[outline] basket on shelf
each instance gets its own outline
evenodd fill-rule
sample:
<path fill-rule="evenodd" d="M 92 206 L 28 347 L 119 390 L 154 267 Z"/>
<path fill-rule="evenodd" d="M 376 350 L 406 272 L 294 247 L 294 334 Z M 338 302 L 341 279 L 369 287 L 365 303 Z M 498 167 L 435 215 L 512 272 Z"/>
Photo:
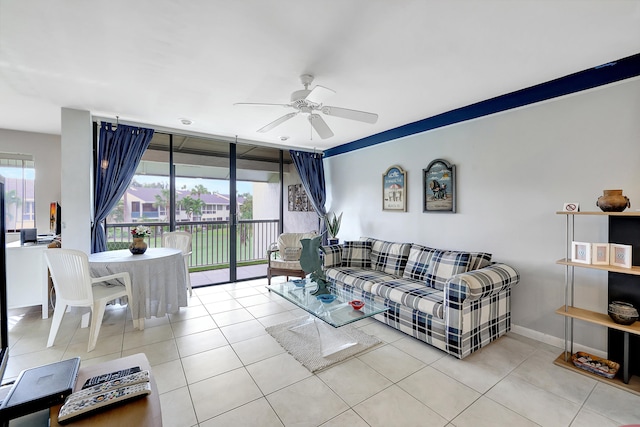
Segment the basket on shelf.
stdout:
<path fill-rule="evenodd" d="M 588 353 L 579 351 L 572 355 L 573 364 L 577 367 L 607 378 L 613 379 L 620 367 L 618 363 L 592 355 Z"/>

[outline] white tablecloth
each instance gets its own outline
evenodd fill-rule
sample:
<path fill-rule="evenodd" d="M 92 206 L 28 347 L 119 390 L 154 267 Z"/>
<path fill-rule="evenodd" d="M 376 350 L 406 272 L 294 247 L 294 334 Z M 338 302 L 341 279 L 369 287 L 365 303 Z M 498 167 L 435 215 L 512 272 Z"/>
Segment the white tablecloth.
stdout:
<path fill-rule="evenodd" d="M 177 313 L 180 307 L 187 307 L 187 293 L 185 265 L 182 253 L 179 249 L 167 248 L 148 248 L 144 254 L 134 255 L 127 249 L 89 254 L 89 261 L 92 277 L 103 276 L 125 271 L 130 274 L 132 285 L 133 302 L 129 302 L 134 320 L 147 318 L 164 316 L 168 313 Z"/>

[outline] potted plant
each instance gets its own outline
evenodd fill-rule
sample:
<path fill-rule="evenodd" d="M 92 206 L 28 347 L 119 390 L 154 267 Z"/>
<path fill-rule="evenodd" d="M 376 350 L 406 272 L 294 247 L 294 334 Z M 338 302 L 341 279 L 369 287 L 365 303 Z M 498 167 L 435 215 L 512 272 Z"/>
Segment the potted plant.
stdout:
<path fill-rule="evenodd" d="M 340 228 L 342 216 L 343 212 L 337 215 L 333 212 L 328 212 L 324 217 L 324 219 L 329 237 L 328 241 L 329 245 L 338 244 L 339 241 L 337 237 Z"/>

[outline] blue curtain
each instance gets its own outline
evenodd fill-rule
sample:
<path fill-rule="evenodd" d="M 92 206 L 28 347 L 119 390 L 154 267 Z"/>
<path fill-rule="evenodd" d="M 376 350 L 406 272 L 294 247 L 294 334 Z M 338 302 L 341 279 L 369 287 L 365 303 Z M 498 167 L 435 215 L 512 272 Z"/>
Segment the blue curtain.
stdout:
<path fill-rule="evenodd" d="M 116 205 L 127 189 L 138 165 L 154 134 L 154 130 L 150 129 L 133 127 L 119 124 L 114 131 L 112 123 L 101 123 L 98 145 L 97 162 L 94 169 L 95 173 L 94 208 L 94 222 L 92 226 L 92 253 L 105 251 L 107 249 L 105 232 L 103 222 L 107 216 Z"/>
<path fill-rule="evenodd" d="M 322 154 L 290 150 L 291 157 L 300 177 L 306 192 L 316 212 L 320 218 L 320 232 L 322 236 L 323 245 L 327 243 L 326 226 L 324 221 L 324 217 L 326 213 L 325 207 L 326 193 Z"/>

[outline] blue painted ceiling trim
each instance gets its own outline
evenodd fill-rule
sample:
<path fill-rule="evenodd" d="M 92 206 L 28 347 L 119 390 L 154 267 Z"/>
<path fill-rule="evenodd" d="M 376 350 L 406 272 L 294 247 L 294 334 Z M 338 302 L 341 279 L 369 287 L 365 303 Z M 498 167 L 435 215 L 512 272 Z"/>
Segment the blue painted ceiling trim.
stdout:
<path fill-rule="evenodd" d="M 463 107 L 389 130 L 323 151 L 325 158 L 353 151 L 407 136 L 515 108 L 608 84 L 640 75 L 640 53 L 625 58 L 530 87 Z"/>

